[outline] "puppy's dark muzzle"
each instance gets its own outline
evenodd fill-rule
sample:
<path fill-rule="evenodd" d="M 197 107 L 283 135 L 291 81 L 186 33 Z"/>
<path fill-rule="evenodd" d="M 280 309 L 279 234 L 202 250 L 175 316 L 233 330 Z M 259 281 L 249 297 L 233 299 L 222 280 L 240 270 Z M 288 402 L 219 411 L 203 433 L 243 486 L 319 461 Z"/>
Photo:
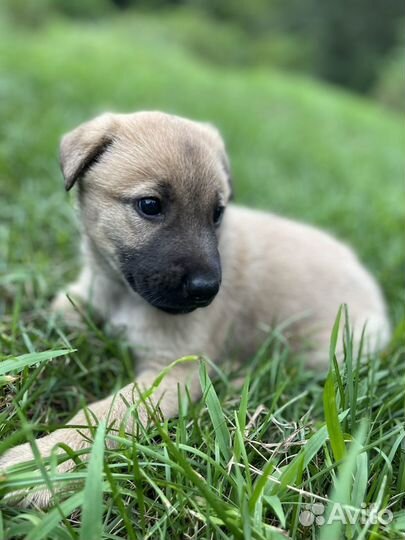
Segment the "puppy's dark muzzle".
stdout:
<path fill-rule="evenodd" d="M 120 256 L 121 266 L 123 274 L 131 288 L 141 296 L 150 304 L 158 309 L 173 314 L 190 313 L 196 309 L 208 306 L 214 299 L 220 289 L 222 273 L 220 259 L 217 249 L 209 257 L 200 250 L 197 255 L 173 259 L 164 253 L 158 260 L 155 255 L 151 257 L 152 250 L 148 249 L 147 251 L 134 251 L 129 253 L 121 249 Z"/>

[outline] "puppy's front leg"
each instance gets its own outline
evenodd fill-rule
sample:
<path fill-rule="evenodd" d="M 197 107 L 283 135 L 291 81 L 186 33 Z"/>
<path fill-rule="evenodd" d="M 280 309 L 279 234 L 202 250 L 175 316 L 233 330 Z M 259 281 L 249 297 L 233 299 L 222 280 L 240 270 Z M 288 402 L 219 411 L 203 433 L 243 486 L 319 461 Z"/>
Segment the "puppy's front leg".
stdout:
<path fill-rule="evenodd" d="M 111 309 L 115 307 L 115 299 L 120 296 L 122 292 L 120 283 L 111 282 L 107 277 L 100 273 L 95 273 L 90 267 L 85 265 L 82 269 L 76 281 L 68 285 L 62 290 L 57 293 L 51 304 L 50 309 L 53 313 L 59 314 L 70 327 L 83 326 L 82 316 L 69 300 L 68 296 L 72 299 L 74 304 L 81 310 L 91 307 L 94 315 L 103 320 L 107 320 Z"/>
<path fill-rule="evenodd" d="M 71 283 L 57 293 L 50 305 L 50 311 L 62 317 L 67 324 L 72 327 L 79 327 L 83 325 L 82 317 L 71 302 L 68 297 L 72 298 L 73 302 L 81 307 L 89 303 L 89 296 L 91 281 L 91 271 L 86 267 L 84 267 L 76 281 Z"/>
<path fill-rule="evenodd" d="M 148 413 L 141 397 L 149 393 L 148 389 L 152 389 L 149 402 L 152 408 L 159 407 L 164 419 L 178 414 L 178 391 L 183 392 L 186 386 L 193 400 L 198 399 L 200 392 L 200 386 L 198 380 L 198 369 L 197 362 L 190 364 L 182 364 L 174 366 L 153 392 L 153 387 L 160 370 L 152 366 L 142 372 L 135 382 L 126 386 L 114 395 L 89 405 L 88 411 L 81 410 L 70 421 L 70 426 L 78 426 L 58 430 L 36 441 L 37 446 L 42 458 L 48 457 L 55 446 L 62 443 L 77 451 L 89 447 L 91 443 L 91 434 L 89 429 L 89 421 L 91 427 L 96 427 L 99 420 L 106 420 L 109 428 L 115 431 L 123 424 L 127 432 L 132 432 L 134 424 L 134 419 L 128 407 L 133 405 L 137 407 L 137 413 L 143 424 L 147 423 Z M 0 459 L 0 470 L 35 458 L 30 443 L 25 443 L 6 452 Z M 43 508 L 51 504 L 52 495 L 49 490 L 45 489 L 40 491 L 24 494 L 24 498 L 17 503 L 22 506 L 34 505 Z M 62 473 L 72 469 L 74 465 L 73 460 L 67 460 L 58 466 L 58 471 Z M 63 449 L 59 448 L 57 453 L 63 453 Z"/>

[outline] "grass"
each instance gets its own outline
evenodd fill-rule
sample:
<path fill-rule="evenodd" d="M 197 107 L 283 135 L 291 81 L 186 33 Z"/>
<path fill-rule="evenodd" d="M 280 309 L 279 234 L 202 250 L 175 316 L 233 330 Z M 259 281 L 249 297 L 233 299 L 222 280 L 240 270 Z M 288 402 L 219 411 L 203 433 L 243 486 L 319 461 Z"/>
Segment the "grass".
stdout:
<path fill-rule="evenodd" d="M 405 538 L 405 388 L 403 282 L 404 251 L 402 237 L 404 220 L 402 164 L 403 130 L 400 120 L 378 106 L 308 80 L 272 70 L 221 70 L 193 58 L 161 20 L 139 15 L 133 19 L 83 25 L 54 21 L 38 31 L 0 29 L 0 306 L 1 386 L 0 451 L 64 423 L 84 404 L 102 397 L 132 379 L 133 362 L 125 341 L 111 338 L 92 324 L 85 332 L 66 329 L 48 317 L 47 307 L 55 291 L 78 272 L 77 225 L 58 170 L 57 141 L 63 132 L 104 109 L 125 110 L 155 108 L 216 122 L 228 143 L 238 201 L 310 221 L 330 230 L 353 245 L 384 286 L 395 330 L 392 342 L 385 353 L 358 363 L 351 353 L 350 336 L 346 335 L 346 360 L 339 370 L 333 362 L 333 332 L 330 375 L 309 372 L 290 351 L 276 330 L 247 366 L 238 369 L 226 358 L 213 386 L 202 362 L 200 375 L 205 397 L 197 405 L 182 401 L 180 418 L 139 429 L 138 437 L 119 436 L 117 449 L 103 451 L 104 425 L 99 426 L 88 465 L 80 462 L 73 476 L 77 483 L 56 508 L 46 511 L 17 509 L 3 499 L 0 508 L 0 538 L 13 539 L 220 538 Z M 329 500 L 339 501 L 348 513 L 373 504 L 394 512 L 391 524 L 372 523 L 372 519 L 346 526 L 304 526 L 299 519 L 311 503 L 324 504 L 326 516 L 334 510 Z M 45 480 L 32 463 L 0 477 L 0 496 L 17 487 L 42 485 Z M 58 478 L 51 469 L 46 482 L 67 482 L 72 475 Z M 242 376 L 246 382 L 242 390 L 236 383 Z"/>

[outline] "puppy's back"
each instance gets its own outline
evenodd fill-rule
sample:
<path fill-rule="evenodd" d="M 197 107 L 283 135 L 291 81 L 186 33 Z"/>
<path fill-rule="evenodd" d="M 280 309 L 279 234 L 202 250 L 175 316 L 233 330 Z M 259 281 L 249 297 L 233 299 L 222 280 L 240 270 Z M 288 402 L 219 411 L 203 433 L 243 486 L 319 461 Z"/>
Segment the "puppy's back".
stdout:
<path fill-rule="evenodd" d="M 292 320 L 293 333 L 304 339 L 313 335 L 327 344 L 339 306 L 345 302 L 348 306 L 351 321 L 355 328 L 356 336 L 360 336 L 363 326 L 367 324 L 367 341 L 371 350 L 384 346 L 389 338 L 390 330 L 385 304 L 380 290 L 375 280 L 359 261 L 352 249 L 332 236 L 311 226 L 280 217 L 276 215 L 232 205 L 228 208 L 220 249 L 233 251 L 225 256 L 225 261 L 238 261 L 231 271 L 238 274 L 240 300 L 247 314 L 243 318 L 255 326 L 261 323 L 271 324 Z M 223 274 L 226 281 L 226 267 Z"/>

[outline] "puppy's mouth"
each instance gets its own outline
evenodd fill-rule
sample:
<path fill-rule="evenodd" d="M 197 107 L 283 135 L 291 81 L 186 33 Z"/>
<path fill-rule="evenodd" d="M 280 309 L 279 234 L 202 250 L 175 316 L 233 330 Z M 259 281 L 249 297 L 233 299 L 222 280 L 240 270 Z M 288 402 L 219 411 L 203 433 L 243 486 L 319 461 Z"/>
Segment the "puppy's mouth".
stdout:
<path fill-rule="evenodd" d="M 160 310 L 169 314 L 176 315 L 187 314 L 192 312 L 197 309 L 206 307 L 211 304 L 214 299 L 214 295 L 213 297 L 207 300 L 192 303 L 185 305 L 169 305 L 164 303 L 154 302 L 149 301 L 150 305 Z"/>

